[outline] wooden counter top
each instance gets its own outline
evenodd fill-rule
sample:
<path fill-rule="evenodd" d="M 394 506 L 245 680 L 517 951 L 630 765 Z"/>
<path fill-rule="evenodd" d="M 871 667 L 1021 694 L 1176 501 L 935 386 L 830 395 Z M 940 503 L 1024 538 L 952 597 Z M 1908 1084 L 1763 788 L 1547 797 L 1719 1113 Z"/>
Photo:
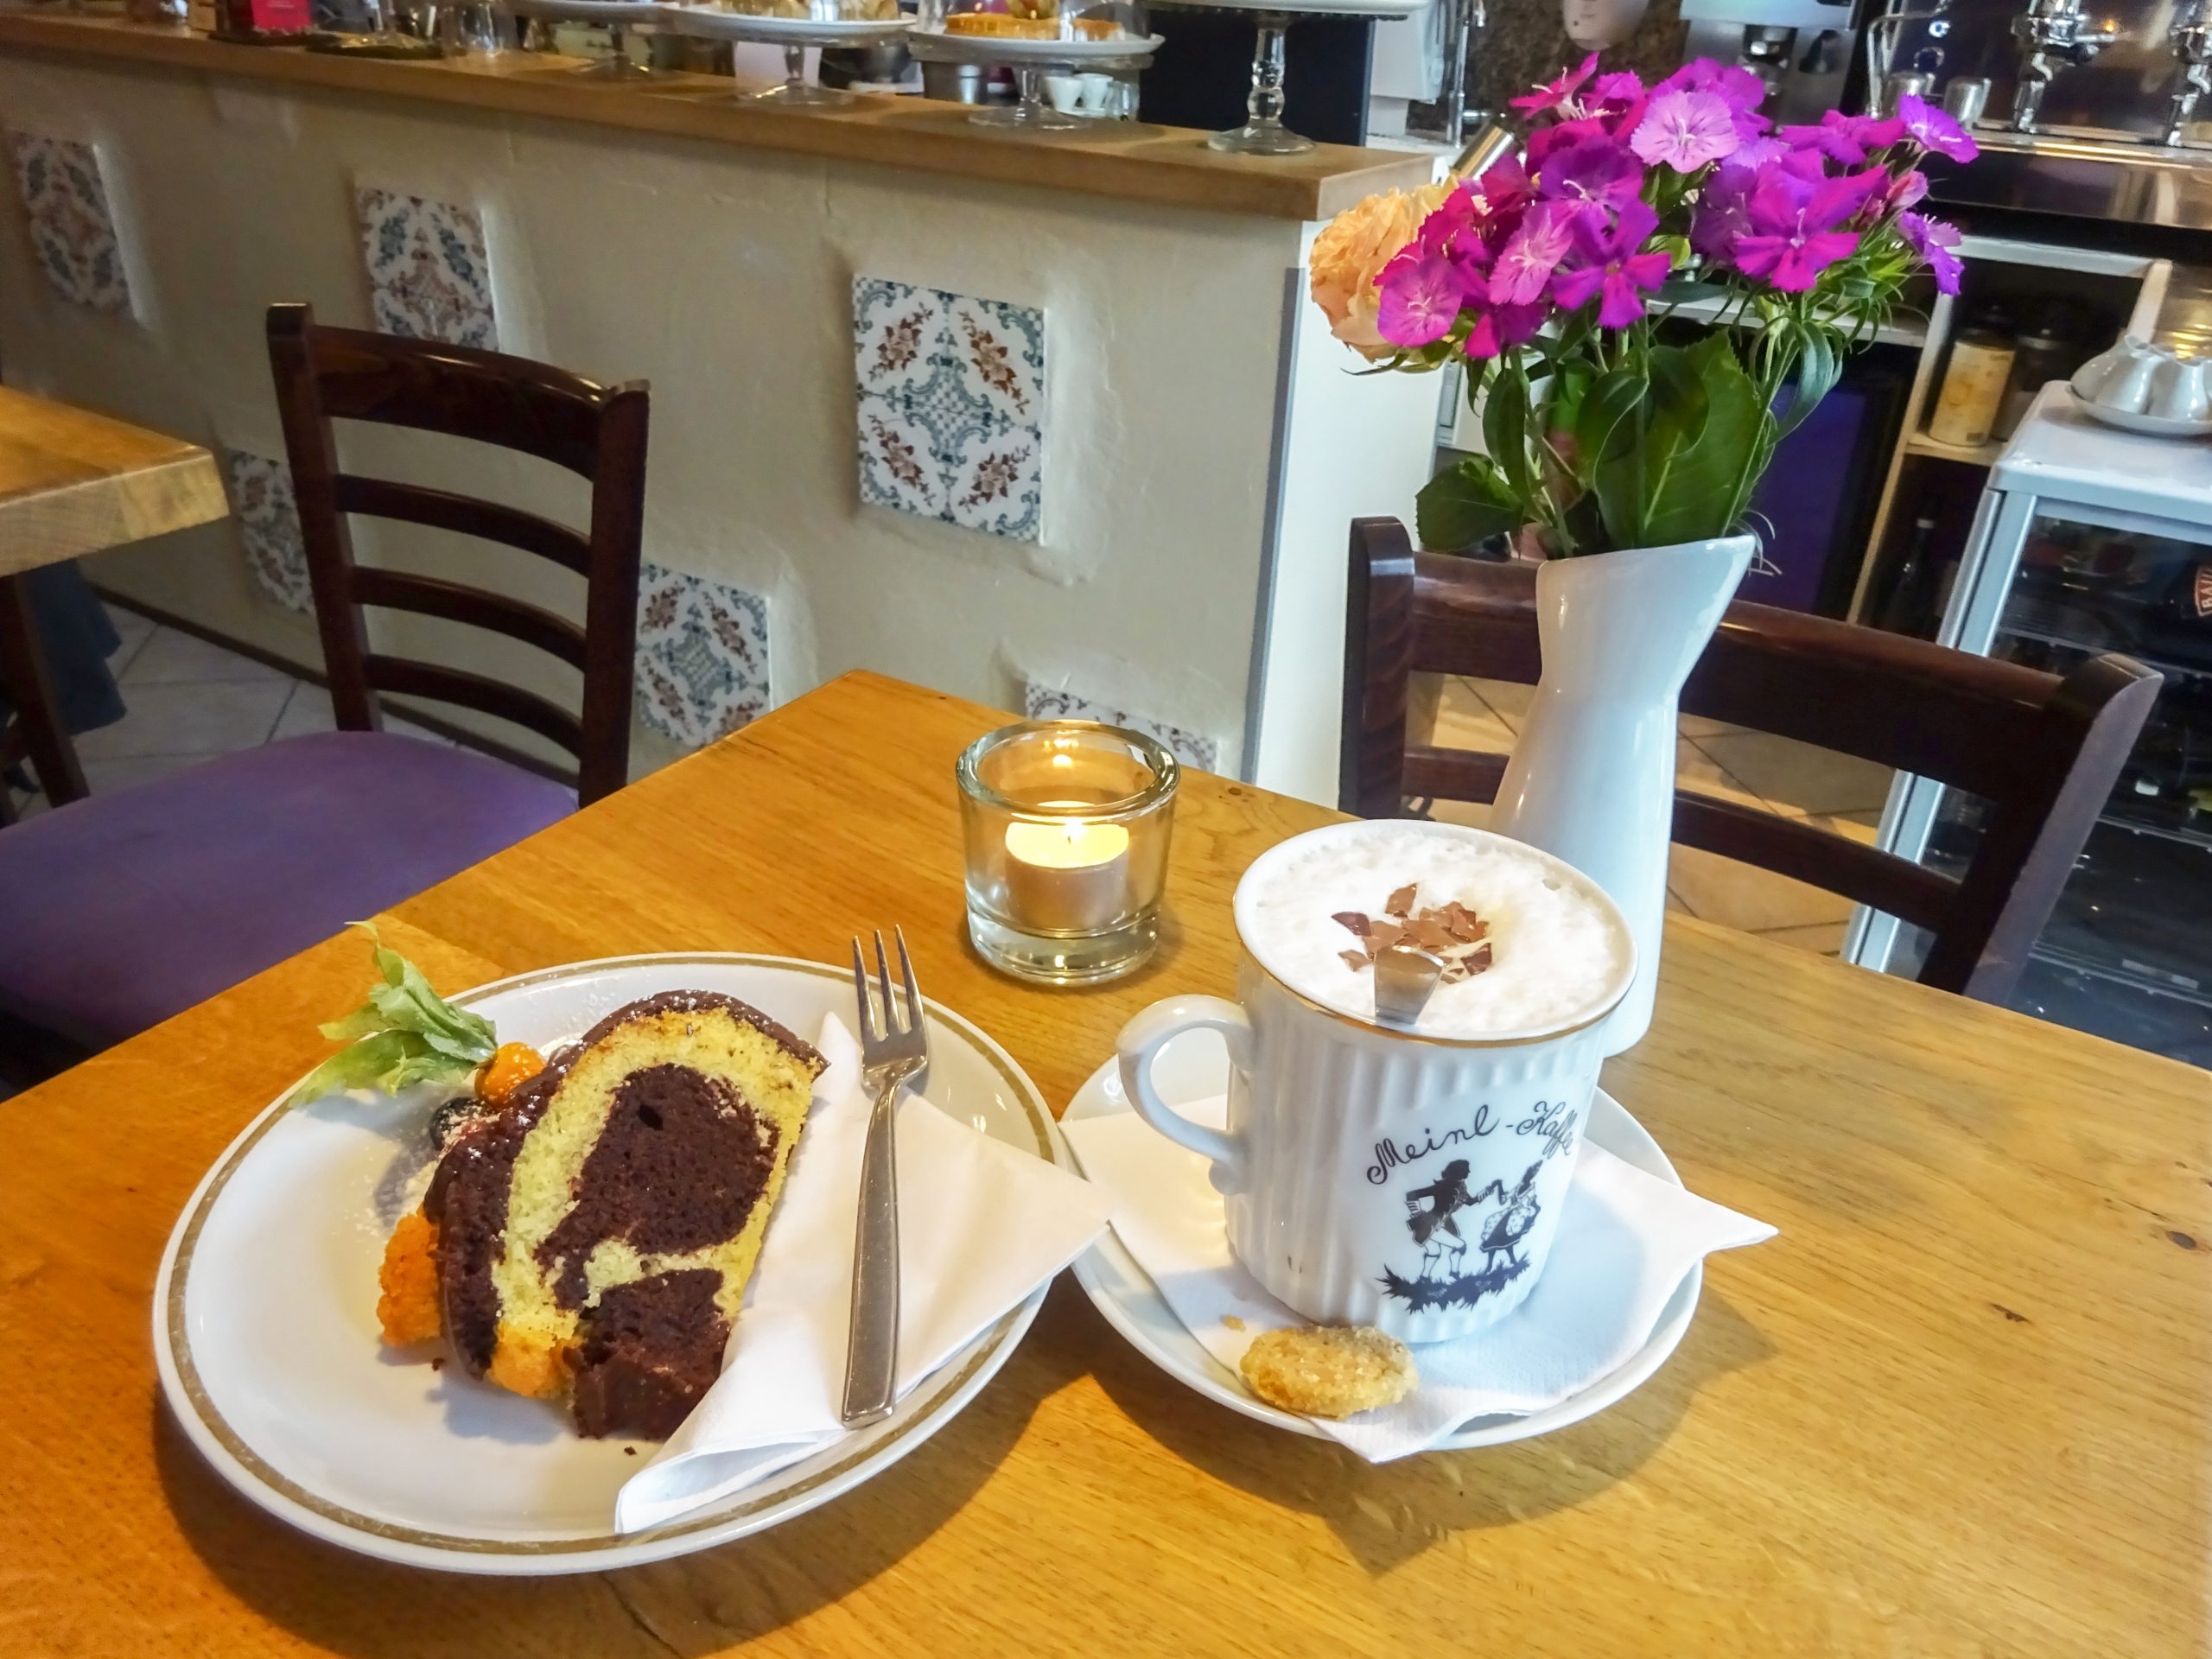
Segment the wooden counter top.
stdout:
<path fill-rule="evenodd" d="M 171 28 L 105 18 L 0 10 L 0 48 L 12 54 L 61 54 L 239 79 L 401 98 L 512 115 L 567 120 L 790 153 L 1210 211 L 1308 220 L 1330 217 L 1371 192 L 1426 183 L 1432 167 L 1426 156 L 1326 144 L 1300 156 L 1270 159 L 1223 156 L 1206 148 L 1203 133 L 1143 124 L 1116 124 L 1061 135 L 1007 133 L 970 124 L 965 106 L 912 98 L 861 97 L 850 110 L 810 113 L 735 101 L 728 78 L 673 73 L 643 83 L 598 83 L 576 78 L 572 60 L 544 54 L 512 54 L 493 67 L 357 60 L 282 48 L 229 45 Z"/>

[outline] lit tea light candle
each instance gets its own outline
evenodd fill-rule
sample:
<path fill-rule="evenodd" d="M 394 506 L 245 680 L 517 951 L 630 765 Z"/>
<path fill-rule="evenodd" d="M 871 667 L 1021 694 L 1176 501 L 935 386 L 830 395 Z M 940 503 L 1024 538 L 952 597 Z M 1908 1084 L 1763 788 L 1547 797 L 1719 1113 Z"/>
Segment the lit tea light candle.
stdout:
<path fill-rule="evenodd" d="M 1086 823 L 1074 819 L 1049 822 L 1014 821 L 1006 827 L 1006 897 L 1008 912 L 1025 926 L 1047 933 L 1083 932 L 1109 926 L 1129 906 L 1129 831 L 1121 824 Z"/>

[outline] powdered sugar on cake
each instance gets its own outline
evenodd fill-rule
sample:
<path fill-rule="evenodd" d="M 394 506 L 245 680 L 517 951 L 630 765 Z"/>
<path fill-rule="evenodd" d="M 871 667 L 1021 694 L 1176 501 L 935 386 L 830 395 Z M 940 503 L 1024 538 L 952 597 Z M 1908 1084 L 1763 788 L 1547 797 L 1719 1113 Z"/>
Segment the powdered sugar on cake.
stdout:
<path fill-rule="evenodd" d="M 1394 894 L 1410 884 L 1417 888 L 1416 909 L 1458 904 L 1487 923 L 1491 959 L 1487 970 L 1438 986 L 1417 1029 L 1439 1037 L 1477 1037 L 1566 1028 L 1593 1016 L 1620 993 L 1632 949 L 1617 912 L 1581 878 L 1534 850 L 1500 837 L 1424 823 L 1355 824 L 1304 841 L 1240 889 L 1236 920 L 1247 946 L 1267 970 L 1312 1000 L 1363 1019 L 1374 1016 L 1372 969 L 1355 965 L 1345 947 L 1355 943 L 1339 914 L 1382 915 Z"/>

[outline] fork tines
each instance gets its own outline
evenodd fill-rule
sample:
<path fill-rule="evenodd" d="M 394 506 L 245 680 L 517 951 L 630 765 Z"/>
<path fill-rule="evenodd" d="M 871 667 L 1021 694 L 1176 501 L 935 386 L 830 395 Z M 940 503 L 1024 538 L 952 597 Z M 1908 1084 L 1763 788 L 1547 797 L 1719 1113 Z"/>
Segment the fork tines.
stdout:
<path fill-rule="evenodd" d="M 874 1000 L 860 937 L 853 938 L 853 965 L 856 1001 L 861 1029 L 859 1033 L 865 1058 L 873 1061 L 874 1050 L 897 1038 L 910 1037 L 920 1029 L 920 999 L 902 929 L 893 927 L 899 963 L 903 1007 L 893 995 L 885 944 L 880 929 L 873 933 L 876 965 L 875 997 L 880 999 L 880 1014 Z"/>

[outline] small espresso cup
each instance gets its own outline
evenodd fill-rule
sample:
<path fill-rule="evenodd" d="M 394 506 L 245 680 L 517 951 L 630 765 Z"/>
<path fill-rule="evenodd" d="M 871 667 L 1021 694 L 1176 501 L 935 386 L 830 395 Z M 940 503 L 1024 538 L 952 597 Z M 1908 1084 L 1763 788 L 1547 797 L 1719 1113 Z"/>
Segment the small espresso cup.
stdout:
<path fill-rule="evenodd" d="M 1314 1000 L 1272 971 L 1254 949 L 1249 896 L 1320 838 L 1356 836 L 1370 826 L 1342 823 L 1296 838 L 1262 856 L 1239 884 L 1236 908 L 1243 951 L 1236 1001 L 1190 995 L 1154 1005 L 1129 1021 L 1118 1039 L 1121 1080 L 1136 1111 L 1168 1139 L 1211 1159 L 1233 1253 L 1264 1288 L 1301 1315 L 1322 1324 L 1376 1326 L 1413 1343 L 1469 1336 L 1507 1316 L 1529 1296 L 1548 1258 L 1604 1056 L 1599 1028 L 1633 978 L 1635 953 L 1625 920 L 1596 884 L 1551 855 L 1504 842 L 1551 882 L 1572 884 L 1601 912 L 1615 966 L 1581 1007 L 1548 1026 L 1478 1035 L 1440 1036 L 1398 1030 Z M 1225 1133 L 1189 1121 L 1160 1097 L 1152 1073 L 1161 1048 L 1185 1032 L 1215 1031 L 1225 1039 L 1230 1061 Z M 1394 824 L 1393 831 L 1503 840 L 1446 824 Z M 1541 939 L 1522 938 L 1511 948 L 1541 951 Z"/>

